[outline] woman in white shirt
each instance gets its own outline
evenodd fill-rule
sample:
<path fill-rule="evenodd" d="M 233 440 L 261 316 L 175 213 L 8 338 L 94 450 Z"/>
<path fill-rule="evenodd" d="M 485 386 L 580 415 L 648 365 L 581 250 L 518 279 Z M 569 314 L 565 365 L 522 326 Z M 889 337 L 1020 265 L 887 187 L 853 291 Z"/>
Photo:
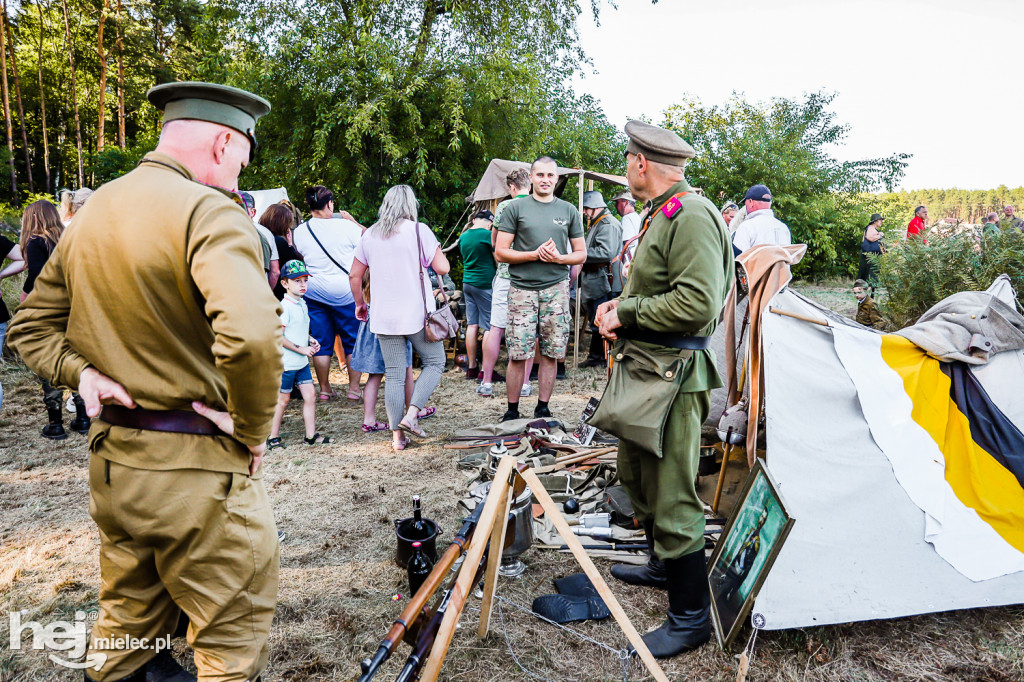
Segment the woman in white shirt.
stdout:
<path fill-rule="evenodd" d="M 310 334 L 320 343 L 320 349 L 312 359 L 319 387 L 319 400 L 326 401 L 335 397 L 329 381 L 330 360 L 334 351 L 335 339 L 340 337 L 345 354 L 351 354 L 354 348 L 359 326 L 349 279 L 354 253 L 362 235 L 362 228 L 352 220 L 334 217 L 334 200 L 332 191 L 320 184 L 306 189 L 306 201 L 313 216 L 294 229 L 293 238 L 295 248 L 301 255 L 310 274 L 306 300 L 310 318 Z M 361 374 L 349 368 L 349 400 L 359 400 Z"/>

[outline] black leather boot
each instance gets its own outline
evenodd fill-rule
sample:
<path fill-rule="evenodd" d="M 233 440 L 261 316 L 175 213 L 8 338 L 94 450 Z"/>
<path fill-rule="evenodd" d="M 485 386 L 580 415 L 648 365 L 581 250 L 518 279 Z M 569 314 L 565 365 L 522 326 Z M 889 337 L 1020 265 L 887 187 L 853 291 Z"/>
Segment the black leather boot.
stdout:
<path fill-rule="evenodd" d="M 49 422 L 47 426 L 42 429 L 41 434 L 44 437 L 53 440 L 63 440 L 67 438 L 67 434 L 64 429 L 62 421 L 62 413 L 60 407 L 47 409 Z"/>
<path fill-rule="evenodd" d="M 604 344 L 603 339 L 598 332 L 592 331 L 589 351 L 588 356 L 584 361 L 580 363 L 580 367 L 601 367 L 606 365 L 606 360 L 604 356 Z"/>
<path fill-rule="evenodd" d="M 710 593 L 706 575 L 706 563 L 704 551 L 699 550 L 679 558 L 664 561 L 668 576 L 669 607 L 666 623 L 643 636 L 643 640 L 655 658 L 669 658 L 697 648 L 709 641 L 711 634 Z"/>
<path fill-rule="evenodd" d="M 70 422 L 69 427 L 71 430 L 81 434 L 88 434 L 91 424 L 91 420 L 86 411 L 84 401 L 76 394 L 72 394 L 76 408 L 76 418 Z"/>
<path fill-rule="evenodd" d="M 668 576 L 665 564 L 656 557 L 654 550 L 653 520 L 644 521 L 644 529 L 648 544 L 650 557 L 648 563 L 644 565 L 622 564 L 613 565 L 611 569 L 611 576 L 629 584 L 653 587 L 660 589 L 668 589 Z"/>

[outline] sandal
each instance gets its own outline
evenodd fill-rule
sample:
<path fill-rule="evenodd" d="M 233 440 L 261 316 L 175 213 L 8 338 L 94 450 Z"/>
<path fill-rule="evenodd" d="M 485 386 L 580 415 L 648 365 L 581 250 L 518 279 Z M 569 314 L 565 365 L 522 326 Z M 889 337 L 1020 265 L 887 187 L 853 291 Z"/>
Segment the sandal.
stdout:
<path fill-rule="evenodd" d="M 395 444 L 393 440 L 391 444 L 393 451 L 397 452 L 405 450 L 408 445 L 409 445 L 410 441 L 409 439 L 403 439 L 399 444 Z"/>
<path fill-rule="evenodd" d="M 271 450 L 279 448 L 284 448 L 281 437 L 272 437 L 267 440 L 267 449 Z"/>
<path fill-rule="evenodd" d="M 318 402 L 328 402 L 332 400 L 338 396 L 332 391 L 330 392 L 320 391 L 318 395 Z"/>
<path fill-rule="evenodd" d="M 437 407 L 429 406 L 420 411 L 417 416 L 418 420 L 421 420 L 429 418 L 435 415 L 437 411 Z"/>
<path fill-rule="evenodd" d="M 349 391 L 346 396 L 347 400 L 353 403 L 357 403 L 363 401 L 363 396 L 361 388 L 359 391 Z"/>
<path fill-rule="evenodd" d="M 376 422 L 372 425 L 362 424 L 362 428 L 363 433 L 371 433 L 381 431 L 390 430 L 390 426 L 386 423 Z"/>
<path fill-rule="evenodd" d="M 408 424 L 403 420 L 398 425 L 400 430 L 404 432 L 409 434 L 414 435 L 420 438 L 427 438 L 427 434 L 421 429 L 417 427 L 415 428 Z"/>
<path fill-rule="evenodd" d="M 323 436 L 317 432 L 311 437 L 303 439 L 304 443 L 309 446 L 314 445 L 323 445 L 330 444 L 334 442 L 330 437 Z"/>

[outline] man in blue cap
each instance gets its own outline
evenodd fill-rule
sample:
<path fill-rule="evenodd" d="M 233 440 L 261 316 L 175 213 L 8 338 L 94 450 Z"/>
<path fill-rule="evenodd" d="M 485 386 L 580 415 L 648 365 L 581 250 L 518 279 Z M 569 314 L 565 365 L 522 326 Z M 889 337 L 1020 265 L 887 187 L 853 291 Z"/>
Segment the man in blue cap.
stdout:
<path fill-rule="evenodd" d="M 767 186 L 755 183 L 746 193 L 744 197 L 746 216 L 733 237 L 733 243 L 740 253 L 763 244 L 788 245 L 792 243 L 789 227 L 775 217 L 772 208 L 772 195 Z"/>

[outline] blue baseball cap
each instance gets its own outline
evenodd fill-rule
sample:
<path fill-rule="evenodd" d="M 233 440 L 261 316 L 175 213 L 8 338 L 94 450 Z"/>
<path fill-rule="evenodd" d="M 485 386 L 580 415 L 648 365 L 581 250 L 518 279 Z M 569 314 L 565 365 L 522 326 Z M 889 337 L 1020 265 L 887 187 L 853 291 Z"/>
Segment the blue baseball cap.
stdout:
<path fill-rule="evenodd" d="M 743 199 L 744 201 L 749 200 L 771 202 L 772 200 L 772 196 L 770 191 L 766 185 L 762 184 L 756 184 L 748 189 Z"/>

